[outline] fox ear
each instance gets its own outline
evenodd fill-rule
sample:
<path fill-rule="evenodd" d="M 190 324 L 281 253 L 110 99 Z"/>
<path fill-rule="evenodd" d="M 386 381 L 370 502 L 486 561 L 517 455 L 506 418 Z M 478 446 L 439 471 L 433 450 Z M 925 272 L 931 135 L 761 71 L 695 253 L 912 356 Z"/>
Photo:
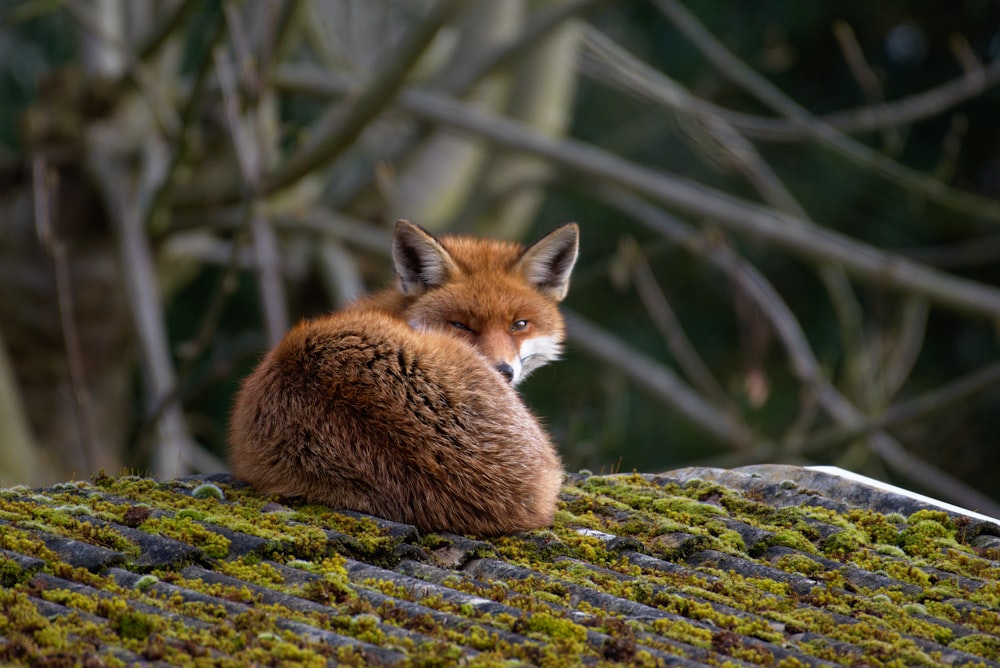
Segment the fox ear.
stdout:
<path fill-rule="evenodd" d="M 518 261 L 515 268 L 535 289 L 556 301 L 563 301 L 568 291 L 570 274 L 578 256 L 579 238 L 579 229 L 576 223 L 568 223 L 547 234 L 526 249 Z"/>
<path fill-rule="evenodd" d="M 395 271 L 397 275 L 401 292 L 406 295 L 415 296 L 445 283 L 449 277 L 457 271 L 457 267 L 445 248 L 428 232 L 421 227 L 407 220 L 398 220 L 394 232 L 392 250 Z"/>

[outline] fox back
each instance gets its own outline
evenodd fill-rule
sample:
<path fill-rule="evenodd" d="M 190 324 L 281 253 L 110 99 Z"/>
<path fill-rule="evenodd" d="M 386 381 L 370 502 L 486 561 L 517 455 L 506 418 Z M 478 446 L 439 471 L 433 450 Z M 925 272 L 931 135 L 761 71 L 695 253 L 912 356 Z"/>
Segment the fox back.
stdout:
<path fill-rule="evenodd" d="M 527 248 L 515 243 L 462 237 L 436 238 L 412 223 L 399 221 L 392 240 L 397 287 L 361 299 L 337 313 L 300 323 L 268 354 L 239 390 L 230 424 L 230 459 L 235 475 L 260 490 L 413 524 L 422 530 L 495 534 L 550 525 L 562 479 L 561 461 L 547 434 L 512 387 L 541 365 L 557 357 L 565 332 L 557 304 L 565 297 L 579 242 L 576 224 L 563 225 Z"/>

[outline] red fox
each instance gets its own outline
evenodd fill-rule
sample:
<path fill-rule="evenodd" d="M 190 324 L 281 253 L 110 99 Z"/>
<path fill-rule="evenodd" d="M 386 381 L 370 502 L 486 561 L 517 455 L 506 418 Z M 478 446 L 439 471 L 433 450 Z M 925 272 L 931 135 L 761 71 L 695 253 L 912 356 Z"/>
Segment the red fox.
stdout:
<path fill-rule="evenodd" d="M 394 231 L 392 250 L 397 286 L 362 298 L 341 311 L 296 325 L 247 378 L 237 396 L 230 424 L 230 460 L 235 475 L 260 491 L 294 497 L 416 525 L 421 531 L 447 531 L 487 535 L 550 526 L 563 476 L 561 461 L 547 434 L 513 388 L 533 370 L 558 356 L 565 327 L 557 305 L 567 295 L 570 274 L 578 254 L 578 225 L 562 225 L 527 248 L 515 243 L 456 236 L 437 238 L 411 222 L 399 220 Z"/>

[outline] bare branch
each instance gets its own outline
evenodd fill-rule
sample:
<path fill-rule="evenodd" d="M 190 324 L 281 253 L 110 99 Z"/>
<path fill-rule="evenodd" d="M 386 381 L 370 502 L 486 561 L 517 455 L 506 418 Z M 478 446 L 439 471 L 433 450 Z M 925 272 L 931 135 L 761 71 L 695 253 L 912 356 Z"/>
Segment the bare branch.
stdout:
<path fill-rule="evenodd" d="M 741 450 L 752 448 L 755 437 L 743 423 L 706 402 L 671 370 L 630 347 L 611 334 L 574 313 L 565 312 L 569 339 L 574 345 L 626 374 L 638 385 L 649 391 L 679 412 L 685 418 L 719 443 L 729 448 Z"/>
<path fill-rule="evenodd" d="M 475 59 L 467 63 L 459 63 L 457 68 L 445 73 L 441 79 L 429 86 L 434 90 L 452 95 L 457 98 L 463 97 L 468 90 L 487 75 L 509 65 L 515 60 L 530 52 L 542 40 L 555 30 L 565 25 L 572 18 L 583 18 L 608 4 L 614 0 L 568 0 L 570 1 L 551 4 L 550 8 L 538 11 L 532 19 L 515 37 L 491 50 L 482 53 Z"/>
<path fill-rule="evenodd" d="M 815 117 L 729 51 L 677 0 L 653 0 L 655 4 L 711 63 L 722 73 L 776 111 L 808 131 L 809 136 L 843 156 L 880 174 L 916 196 L 973 216 L 986 217 L 1000 222 L 1000 203 L 990 199 L 959 191 L 936 179 L 898 163 L 843 134 Z"/>
<path fill-rule="evenodd" d="M 317 131 L 317 135 L 264 180 L 264 192 L 272 193 L 292 185 L 304 176 L 329 162 L 352 143 L 361 132 L 398 94 L 410 69 L 415 65 L 438 31 L 461 5 L 457 0 L 438 0 L 429 12 L 410 32 L 362 91 L 343 113 L 328 117 Z"/>
<path fill-rule="evenodd" d="M 839 44 L 845 60 L 852 74 L 864 93 L 871 108 L 884 108 L 884 100 L 881 82 L 872 70 L 865 58 L 863 51 L 850 24 L 845 21 L 841 20 L 834 23 L 834 34 Z M 882 128 L 883 144 L 889 154 L 897 154 L 902 144 L 902 140 L 894 125 L 887 123 Z"/>
<path fill-rule="evenodd" d="M 848 427 L 838 427 L 819 434 L 807 440 L 801 447 L 802 452 L 811 453 L 820 452 L 868 435 L 876 431 L 918 419 L 925 418 L 937 412 L 950 408 L 961 402 L 966 402 L 985 391 L 1000 384 L 1000 363 L 995 363 L 951 382 L 936 388 L 914 398 L 897 404 L 889 408 L 879 416 Z"/>
<path fill-rule="evenodd" d="M 893 344 L 884 367 L 883 384 L 887 398 L 893 396 L 902 387 L 909 375 L 923 346 L 929 309 L 926 301 L 918 298 L 911 298 L 904 301 L 899 324 L 899 338 Z"/>
<path fill-rule="evenodd" d="M 119 251 L 125 286 L 140 349 L 149 410 L 154 408 L 161 399 L 174 391 L 176 380 L 167 341 L 166 326 L 152 252 L 141 225 L 166 172 L 166 156 L 156 150 L 158 144 L 155 140 L 147 144 L 143 169 L 137 184 L 130 176 L 130 169 L 121 163 L 109 137 L 115 130 L 107 126 L 94 133 L 87 153 L 91 170 L 95 176 L 118 235 Z M 187 453 L 194 447 L 180 406 L 169 402 L 155 426 L 157 436 L 155 454 L 154 473 L 162 478 L 176 478 L 190 471 Z"/>
<path fill-rule="evenodd" d="M 347 251 L 337 239 L 325 239 L 317 247 L 315 260 L 319 266 L 331 303 L 338 308 L 359 297 L 364 291 L 364 286 L 358 265 L 353 255 Z"/>
<path fill-rule="evenodd" d="M 254 212 L 251 218 L 251 226 L 252 244 L 254 249 L 259 288 L 261 295 L 269 346 L 277 345 L 289 328 L 288 308 L 282 280 L 281 259 L 276 236 L 270 223 L 260 212 Z"/>
<path fill-rule="evenodd" d="M 631 266 L 631 274 L 634 286 L 651 319 L 663 337 L 677 363 L 697 389 L 732 414 L 736 414 L 737 410 L 725 392 L 712 375 L 691 343 L 641 251 L 633 241 L 632 258 L 624 260 Z"/>
<path fill-rule="evenodd" d="M 944 308 L 992 318 L 1000 317 L 1000 289 L 948 275 L 826 229 L 808 225 L 802 220 L 674 176 L 659 173 L 575 140 L 550 138 L 516 123 L 486 114 L 467 105 L 424 91 L 409 90 L 400 95 L 400 103 L 414 115 L 492 141 L 505 148 L 520 150 L 550 159 L 570 172 L 592 178 L 596 181 L 625 187 L 670 207 L 696 217 L 708 217 L 733 232 L 771 243 L 807 261 L 838 263 L 849 273 L 887 288 L 918 294 Z M 321 72 L 296 69 L 278 74 L 280 80 L 287 75 L 300 90 L 308 84 L 314 93 L 323 94 L 339 88 L 339 84 Z"/>
<path fill-rule="evenodd" d="M 281 261 L 277 238 L 271 226 L 260 210 L 256 200 L 264 167 L 262 154 L 263 147 L 258 134 L 251 131 L 252 121 L 241 116 L 235 77 L 227 52 L 220 45 L 215 52 L 215 60 L 231 138 L 245 186 L 252 246 L 256 257 L 258 282 L 269 345 L 277 345 L 289 327 L 288 309 L 281 277 Z M 233 12 L 227 13 L 234 20 L 239 17 L 232 17 Z M 250 109 L 247 114 L 253 114 L 256 110 Z"/>
<path fill-rule="evenodd" d="M 167 18 L 159 22 L 149 34 L 145 36 L 137 51 L 137 57 L 140 62 L 148 62 L 158 53 L 160 48 L 168 42 L 170 37 L 176 35 L 193 12 L 199 5 L 198 0 L 183 0 Z"/>
<path fill-rule="evenodd" d="M 838 423 L 851 427 L 863 424 L 866 418 L 832 386 L 823 374 L 804 333 L 794 315 L 770 284 L 749 264 L 739 259 L 727 248 L 699 243 L 697 235 L 685 225 L 639 199 L 615 188 L 603 187 L 597 191 L 606 201 L 643 223 L 676 241 L 683 247 L 697 252 L 726 273 L 740 272 L 744 286 L 770 320 L 787 351 L 796 377 L 815 393 L 820 405 Z M 921 460 L 907 451 L 895 440 L 883 432 L 871 434 L 871 448 L 895 472 L 971 508 L 989 509 L 982 512 L 1000 511 L 1000 505 L 952 476 Z M 772 449 L 764 447 L 759 452 L 765 457 Z"/>
<path fill-rule="evenodd" d="M 53 260 L 56 283 L 57 304 L 66 353 L 71 387 L 73 414 L 78 439 L 79 471 L 91 472 L 97 449 L 96 436 L 90 416 L 90 397 L 87 387 L 77 326 L 66 245 L 53 228 L 50 203 L 54 201 L 52 189 L 58 187 L 48 169 L 44 157 L 36 156 L 32 162 L 34 206 L 36 227 L 40 241 Z"/>

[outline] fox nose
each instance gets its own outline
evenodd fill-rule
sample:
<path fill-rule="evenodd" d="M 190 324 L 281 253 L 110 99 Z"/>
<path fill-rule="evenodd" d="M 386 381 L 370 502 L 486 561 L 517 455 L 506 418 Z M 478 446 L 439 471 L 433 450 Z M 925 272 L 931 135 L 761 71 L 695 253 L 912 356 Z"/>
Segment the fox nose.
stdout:
<path fill-rule="evenodd" d="M 508 382 L 512 382 L 514 375 L 514 371 L 513 367 L 509 364 L 505 362 L 500 362 L 495 367 L 498 372 L 506 378 Z"/>

